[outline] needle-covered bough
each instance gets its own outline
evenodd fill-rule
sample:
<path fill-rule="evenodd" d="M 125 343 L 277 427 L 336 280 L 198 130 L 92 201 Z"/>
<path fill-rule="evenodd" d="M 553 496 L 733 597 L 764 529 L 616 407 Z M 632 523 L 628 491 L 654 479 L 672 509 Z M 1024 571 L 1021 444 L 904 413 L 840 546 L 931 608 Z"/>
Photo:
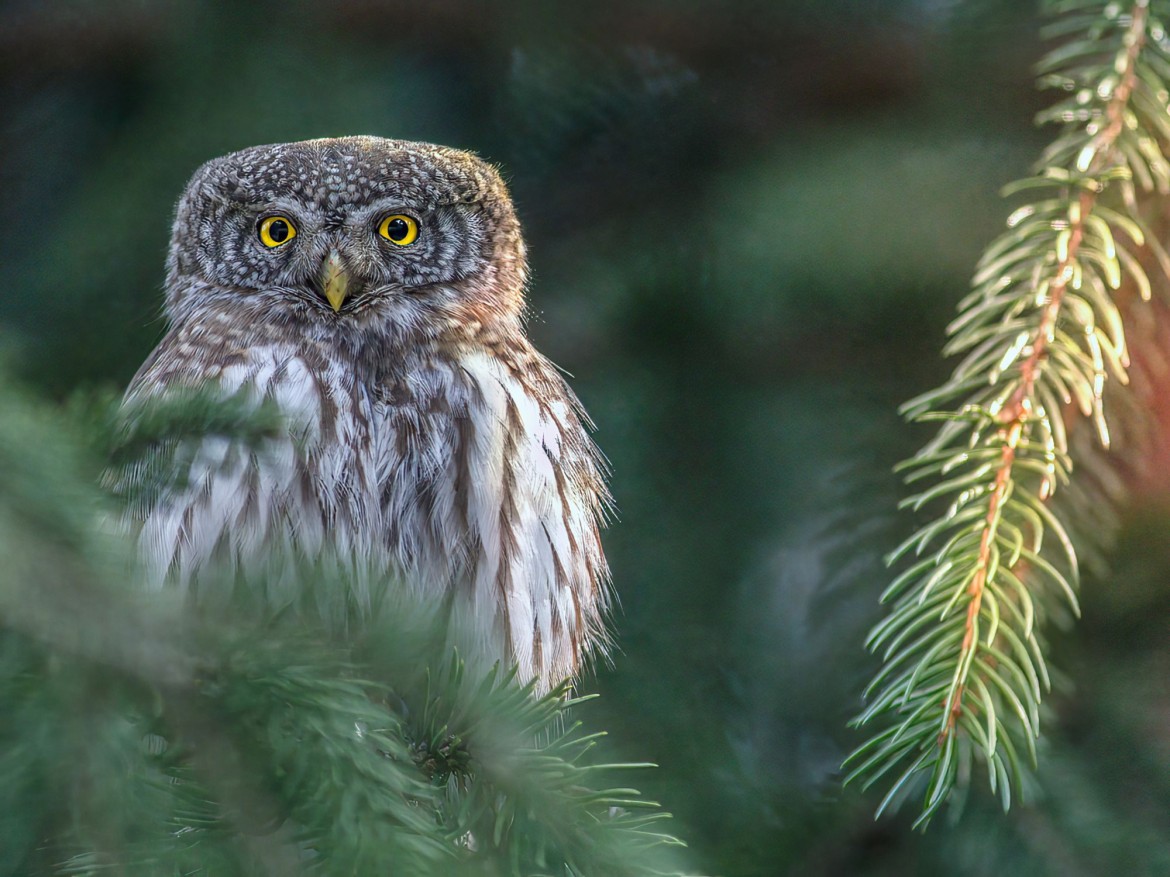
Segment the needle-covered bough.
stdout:
<path fill-rule="evenodd" d="M 925 825 L 945 802 L 956 799 L 979 769 L 1007 808 L 1025 770 L 1036 762 L 1042 699 L 1051 686 L 1043 634 L 1047 621 L 1078 614 L 1078 527 L 1076 503 L 1061 502 L 1074 475 L 1068 428 L 1082 418 L 1092 423 L 1101 446 L 1109 447 L 1112 409 L 1104 403 L 1107 387 L 1127 383 L 1130 361 L 1118 298 L 1126 290 L 1150 300 L 1153 273 L 1170 274 L 1170 260 L 1139 213 L 1148 196 L 1170 193 L 1170 166 L 1164 152 L 1170 137 L 1170 42 L 1165 29 L 1170 3 L 1148 0 L 1125 3 L 1066 0 L 1047 4 L 1051 17 L 1045 36 L 1060 42 L 1039 65 L 1040 85 L 1060 92 L 1059 100 L 1038 119 L 1060 125 L 1059 134 L 1040 160 L 1035 175 L 1007 186 L 1006 196 L 1030 198 L 1011 212 L 1006 229 L 984 252 L 943 352 L 963 357 L 945 384 L 903 406 L 909 420 L 939 422 L 937 434 L 900 468 L 915 493 L 902 502 L 926 522 L 887 558 L 898 573 L 881 597 L 889 612 L 870 634 L 867 645 L 881 656 L 882 668 L 867 690 L 867 706 L 854 722 L 872 734 L 847 760 L 848 781 L 887 788 L 878 813 L 910 795 L 925 791 L 919 825 Z"/>

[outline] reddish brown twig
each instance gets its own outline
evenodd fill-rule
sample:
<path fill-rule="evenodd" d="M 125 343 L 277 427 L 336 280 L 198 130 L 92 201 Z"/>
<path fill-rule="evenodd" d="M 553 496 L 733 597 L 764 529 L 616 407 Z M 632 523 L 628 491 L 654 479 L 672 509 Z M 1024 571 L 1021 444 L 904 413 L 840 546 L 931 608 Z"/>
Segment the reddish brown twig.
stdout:
<path fill-rule="evenodd" d="M 940 745 L 953 730 L 961 715 L 971 655 L 976 646 L 976 631 L 1003 506 L 1011 480 L 1017 449 L 1032 411 L 1031 399 L 1059 318 L 1066 289 L 1074 273 L 1084 235 L 1084 223 L 1098 197 L 1097 189 L 1084 189 L 1079 197 L 1076 210 L 1070 210 L 1067 245 L 1049 282 L 1048 299 L 1019 368 L 1016 387 L 997 416 L 1002 449 L 981 535 L 975 572 L 966 590 L 970 597 L 958 664 L 959 670 L 949 698 L 946 722 L 939 736 Z M 1118 82 L 1105 109 L 1106 124 L 1093 140 L 1095 151 L 1088 169 L 1090 176 L 1113 164 L 1116 141 L 1124 128 L 1124 112 L 1136 79 L 1135 62 L 1144 40 L 1148 9 L 1143 1 L 1134 5 L 1127 36 L 1125 60 Z"/>

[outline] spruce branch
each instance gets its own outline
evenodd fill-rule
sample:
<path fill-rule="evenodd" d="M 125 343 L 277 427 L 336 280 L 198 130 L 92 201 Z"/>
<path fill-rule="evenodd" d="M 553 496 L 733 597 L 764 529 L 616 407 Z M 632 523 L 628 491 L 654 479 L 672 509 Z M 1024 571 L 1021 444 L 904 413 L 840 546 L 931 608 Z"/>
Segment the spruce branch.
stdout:
<path fill-rule="evenodd" d="M 678 874 L 677 841 L 659 827 L 666 814 L 608 778 L 638 765 L 600 764 L 592 750 L 602 735 L 585 733 L 575 719 L 581 702 L 558 692 L 537 700 L 508 673 L 453 655 L 452 644 L 472 639 L 448 623 L 448 607 L 387 581 L 375 604 L 357 597 L 346 564 L 272 558 L 288 585 L 274 598 L 264 569 L 212 590 L 231 596 L 194 605 L 148 587 L 133 559 L 135 546 L 109 522 L 134 493 L 110 497 L 98 490 L 99 454 L 111 455 L 118 467 L 138 465 L 126 448 L 136 444 L 148 453 L 210 435 L 253 444 L 266 440 L 263 412 L 209 407 L 200 395 L 144 401 L 124 424 L 101 400 L 64 414 L 23 395 L 0 375 L 0 708 L 0 875 L 198 874 L 631 875 Z"/>
<path fill-rule="evenodd" d="M 1069 93 L 1038 119 L 1063 125 L 1033 176 L 1006 187 L 1004 194 L 1035 193 L 1035 199 L 1011 212 L 1005 230 L 983 254 L 943 352 L 964 355 L 946 384 L 902 406 L 911 421 L 942 423 L 932 441 L 898 468 L 918 491 L 901 505 L 935 515 L 888 557 L 889 564 L 908 564 L 881 596 L 892 609 L 870 634 L 867 645 L 881 654 L 884 665 L 865 693 L 870 702 L 854 724 L 883 726 L 850 756 L 848 781 L 892 779 L 879 814 L 923 780 L 925 795 L 918 826 L 966 787 L 974 763 L 982 762 L 1005 810 L 1037 753 L 1043 695 L 1051 688 L 1042 635 L 1048 620 L 1078 615 L 1079 562 L 1068 514 L 1050 503 L 1057 490 L 1067 486 L 1073 466 L 1064 418 L 1078 416 L 1091 420 L 1103 448 L 1111 443 L 1103 399 L 1109 377 L 1126 384 L 1130 362 L 1116 293 L 1127 281 L 1147 300 L 1152 288 L 1136 250 L 1146 246 L 1166 273 L 1170 261 L 1142 222 L 1136 192 L 1170 192 L 1170 167 L 1158 142 L 1170 139 L 1165 79 L 1170 70 L 1166 32 L 1148 0 L 1122 4 L 1066 0 L 1050 4 L 1055 18 L 1047 33 L 1067 40 L 1040 63 L 1041 85 Z"/>
<path fill-rule="evenodd" d="M 423 708 L 410 711 L 420 717 L 410 724 L 434 780 L 444 788 L 443 819 L 455 836 L 469 838 L 469 845 L 513 864 L 518 873 L 599 874 L 615 877 L 667 874 L 662 847 L 681 845 L 659 825 L 668 815 L 633 789 L 609 787 L 600 781 L 614 774 L 654 765 L 594 763 L 587 757 L 605 734 L 583 734 L 581 722 L 573 719 L 573 708 L 590 698 L 570 698 L 567 685 L 538 699 L 497 668 L 483 677 L 470 675 L 461 660 L 443 662 L 419 690 L 400 692 L 407 702 Z M 516 747 L 516 740 L 530 740 L 532 744 Z"/>

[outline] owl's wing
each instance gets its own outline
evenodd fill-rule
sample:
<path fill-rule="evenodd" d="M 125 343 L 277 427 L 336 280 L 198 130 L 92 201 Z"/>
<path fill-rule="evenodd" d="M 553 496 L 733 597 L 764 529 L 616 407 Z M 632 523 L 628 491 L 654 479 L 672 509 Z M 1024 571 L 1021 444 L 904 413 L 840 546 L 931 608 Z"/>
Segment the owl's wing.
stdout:
<path fill-rule="evenodd" d="M 609 599 L 608 570 L 599 538 L 609 500 L 604 478 L 606 464 L 587 433 L 587 418 L 568 386 L 549 362 L 531 349 L 519 364 L 485 354 L 465 356 L 460 363 L 471 390 L 456 461 L 469 540 L 468 578 L 477 617 L 490 617 L 503 629 L 522 678 L 536 678 L 542 691 L 577 673 L 589 651 L 605 647 L 604 617 Z"/>
<path fill-rule="evenodd" d="M 233 349 L 176 330 L 167 336 L 139 371 L 127 392 L 125 405 L 178 388 L 202 388 L 255 405 L 271 398 L 289 418 L 289 433 L 253 445 L 224 435 L 211 435 L 158 447 L 155 453 L 175 457 L 179 478 L 143 507 L 133 507 L 128 525 L 137 532 L 141 555 L 157 585 L 167 580 L 188 588 L 199 572 L 213 562 L 239 567 L 283 547 L 311 555 L 321 550 L 326 529 L 304 456 L 297 452 L 297 444 L 316 441 L 318 389 L 303 361 L 276 347 Z"/>

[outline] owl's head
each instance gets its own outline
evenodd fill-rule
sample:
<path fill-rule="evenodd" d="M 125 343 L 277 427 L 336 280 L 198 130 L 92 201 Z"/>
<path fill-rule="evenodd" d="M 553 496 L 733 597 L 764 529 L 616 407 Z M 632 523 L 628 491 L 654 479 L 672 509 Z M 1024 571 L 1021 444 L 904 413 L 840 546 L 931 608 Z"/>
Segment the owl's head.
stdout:
<path fill-rule="evenodd" d="M 348 137 L 254 147 L 207 162 L 196 172 L 179 202 L 168 263 L 168 310 L 175 321 L 210 312 L 252 320 L 330 328 L 382 326 L 436 335 L 455 325 L 487 325 L 499 320 L 516 320 L 522 308 L 526 270 L 523 240 L 506 187 L 495 169 L 471 153 L 428 144 L 369 137 Z"/>

